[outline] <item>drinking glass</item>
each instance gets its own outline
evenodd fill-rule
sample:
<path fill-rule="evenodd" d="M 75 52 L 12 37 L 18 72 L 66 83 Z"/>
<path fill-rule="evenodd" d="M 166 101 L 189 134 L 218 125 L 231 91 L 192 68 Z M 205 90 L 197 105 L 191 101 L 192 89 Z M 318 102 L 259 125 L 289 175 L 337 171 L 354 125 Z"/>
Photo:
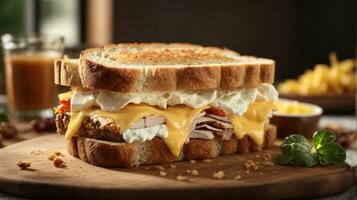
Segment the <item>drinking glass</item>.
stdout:
<path fill-rule="evenodd" d="M 4 58 L 5 81 L 6 87 L 8 110 L 10 117 L 23 120 L 29 120 L 37 118 L 50 117 L 53 115 L 53 108 L 55 105 L 56 100 L 57 88 L 54 84 L 54 60 L 62 57 L 64 48 L 64 39 L 62 36 L 50 35 L 16 35 L 4 34 L 1 38 L 3 48 Z"/>

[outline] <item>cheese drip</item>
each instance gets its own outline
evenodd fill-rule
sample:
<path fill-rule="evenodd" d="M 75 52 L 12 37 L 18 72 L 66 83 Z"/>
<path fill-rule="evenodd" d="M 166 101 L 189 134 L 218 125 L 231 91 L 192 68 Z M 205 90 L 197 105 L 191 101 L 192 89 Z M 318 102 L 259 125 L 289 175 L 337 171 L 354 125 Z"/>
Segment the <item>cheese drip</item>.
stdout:
<path fill-rule="evenodd" d="M 86 116 L 91 115 L 91 116 L 108 118 L 112 120 L 123 130 L 127 129 L 133 126 L 135 122 L 144 117 L 154 115 L 160 115 L 164 117 L 166 121 L 166 125 L 169 133 L 167 138 L 165 138 L 165 142 L 173 155 L 178 157 L 189 133 L 189 129 L 191 124 L 193 120 L 200 112 L 209 107 L 207 106 L 196 109 L 192 109 L 184 105 L 181 105 L 170 107 L 165 110 L 161 110 L 152 106 L 144 104 L 130 104 L 122 109 L 116 112 L 109 112 L 103 111 L 99 109 L 92 109 L 76 112 L 72 112 L 71 119 L 67 129 L 65 138 L 70 139 L 76 134 Z"/>
<path fill-rule="evenodd" d="M 233 114 L 229 114 L 228 117 L 233 125 L 235 135 L 237 139 L 241 139 L 245 136 L 249 137 L 258 145 L 262 145 L 264 141 L 265 132 L 264 131 L 264 126 L 269 116 L 275 108 L 274 104 L 270 101 L 266 102 L 262 101 L 252 102 L 248 107 L 247 110 L 242 116 L 235 115 Z"/>
<path fill-rule="evenodd" d="M 90 111 L 88 110 L 89 111 L 73 112 L 72 111 L 71 116 L 70 121 L 67 128 L 65 136 L 65 139 L 69 140 L 70 139 L 75 135 L 81 126 L 83 121 L 87 115 L 87 113 Z"/>

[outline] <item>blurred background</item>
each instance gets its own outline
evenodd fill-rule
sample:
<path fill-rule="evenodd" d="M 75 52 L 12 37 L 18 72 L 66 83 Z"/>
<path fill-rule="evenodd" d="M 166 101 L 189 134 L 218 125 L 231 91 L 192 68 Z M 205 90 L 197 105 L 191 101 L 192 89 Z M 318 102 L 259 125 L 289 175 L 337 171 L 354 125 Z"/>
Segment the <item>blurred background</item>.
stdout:
<path fill-rule="evenodd" d="M 194 1 L 184 0 L 152 0 L 148 1 L 130 0 L 2 0 L 0 10 L 0 34 L 7 33 L 28 33 L 37 32 L 47 34 L 62 34 L 65 38 L 66 53 L 73 57 L 78 55 L 80 49 L 109 43 L 132 42 L 188 42 L 225 47 L 238 51 L 242 54 L 253 54 L 257 56 L 272 58 L 277 61 L 276 79 L 281 80 L 295 77 L 307 69 L 312 67 L 317 63 L 328 63 L 328 52 L 336 51 L 340 59 L 355 57 L 356 51 L 356 37 L 357 1 L 351 0 L 317 0 L 313 1 L 305 0 L 279 0 L 269 1 L 247 0 L 198 0 Z"/>

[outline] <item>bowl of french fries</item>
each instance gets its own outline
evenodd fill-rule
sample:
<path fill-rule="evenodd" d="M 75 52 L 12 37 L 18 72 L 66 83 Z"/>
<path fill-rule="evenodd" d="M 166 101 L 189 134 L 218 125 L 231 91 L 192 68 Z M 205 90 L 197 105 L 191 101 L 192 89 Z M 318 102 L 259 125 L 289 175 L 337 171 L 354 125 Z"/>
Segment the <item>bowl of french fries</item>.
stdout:
<path fill-rule="evenodd" d="M 315 65 L 313 69 L 308 70 L 296 79 L 289 79 L 277 85 L 277 87 L 281 97 L 319 105 L 323 108 L 325 112 L 344 112 L 348 111 L 350 112 L 354 110 L 355 102 L 356 80 L 356 59 L 348 59 L 339 61 L 335 52 L 329 54 L 330 65 L 320 64 Z"/>

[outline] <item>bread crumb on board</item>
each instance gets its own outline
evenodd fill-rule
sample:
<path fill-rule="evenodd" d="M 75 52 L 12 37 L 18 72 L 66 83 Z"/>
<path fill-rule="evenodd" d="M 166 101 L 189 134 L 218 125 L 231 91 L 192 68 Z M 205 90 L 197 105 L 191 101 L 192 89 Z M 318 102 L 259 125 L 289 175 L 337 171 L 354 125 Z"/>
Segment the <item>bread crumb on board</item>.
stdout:
<path fill-rule="evenodd" d="M 195 170 L 195 169 L 191 171 L 191 174 L 195 176 L 199 175 L 199 174 L 198 170 Z"/>
<path fill-rule="evenodd" d="M 205 159 L 201 162 L 208 163 L 212 162 L 212 160 L 210 159 Z"/>
<path fill-rule="evenodd" d="M 51 154 L 48 155 L 48 159 L 52 161 L 56 158 L 59 157 L 64 157 L 64 155 L 58 150 L 53 150 Z"/>
<path fill-rule="evenodd" d="M 52 151 L 52 154 L 56 156 L 62 156 L 63 157 L 64 156 L 60 151 L 55 149 L 55 150 Z"/>
<path fill-rule="evenodd" d="M 267 153 L 263 155 L 263 160 L 266 161 L 272 160 L 272 154 L 271 153 Z"/>
<path fill-rule="evenodd" d="M 160 171 L 160 176 L 166 176 L 167 174 L 168 173 L 164 171 Z"/>
<path fill-rule="evenodd" d="M 157 165 L 156 164 L 155 169 L 157 169 L 161 171 L 165 171 L 165 168 L 161 165 Z"/>
<path fill-rule="evenodd" d="M 265 161 L 264 164 L 264 166 L 269 167 L 271 167 L 275 165 L 272 161 Z"/>
<path fill-rule="evenodd" d="M 194 169 L 192 170 L 188 169 L 187 171 L 186 169 L 186 173 L 191 174 L 195 176 L 199 175 L 199 174 L 198 170 Z"/>
<path fill-rule="evenodd" d="M 25 170 L 31 167 L 31 163 L 29 162 L 18 161 L 16 164 L 21 170 Z"/>
<path fill-rule="evenodd" d="M 244 165 L 246 169 L 246 170 L 250 172 L 251 171 L 256 171 L 258 170 L 258 166 L 256 164 L 253 160 L 247 160 L 244 164 Z"/>
<path fill-rule="evenodd" d="M 56 157 L 57 156 L 50 154 L 52 155 L 48 155 L 48 160 L 49 160 L 53 161 Z"/>
<path fill-rule="evenodd" d="M 238 175 L 234 177 L 235 180 L 239 180 L 243 178 L 242 177 L 241 175 Z"/>
<path fill-rule="evenodd" d="M 225 175 L 223 171 L 219 171 L 217 172 L 213 172 L 215 173 L 211 176 L 214 178 L 218 179 L 222 179 Z"/>
<path fill-rule="evenodd" d="M 171 169 L 175 169 L 176 167 L 176 165 L 172 164 L 170 166 Z"/>
<path fill-rule="evenodd" d="M 180 175 L 179 175 L 176 177 L 177 181 L 185 181 L 189 180 L 189 177 Z"/>
<path fill-rule="evenodd" d="M 66 167 L 65 162 L 59 157 L 55 157 L 53 161 L 53 165 L 57 168 L 62 168 Z"/>
<path fill-rule="evenodd" d="M 32 148 L 30 151 L 30 154 L 33 155 L 39 155 L 43 152 L 42 151 L 36 148 Z"/>
<path fill-rule="evenodd" d="M 190 160 L 191 165 L 192 164 L 195 164 L 196 162 L 196 160 Z"/>

